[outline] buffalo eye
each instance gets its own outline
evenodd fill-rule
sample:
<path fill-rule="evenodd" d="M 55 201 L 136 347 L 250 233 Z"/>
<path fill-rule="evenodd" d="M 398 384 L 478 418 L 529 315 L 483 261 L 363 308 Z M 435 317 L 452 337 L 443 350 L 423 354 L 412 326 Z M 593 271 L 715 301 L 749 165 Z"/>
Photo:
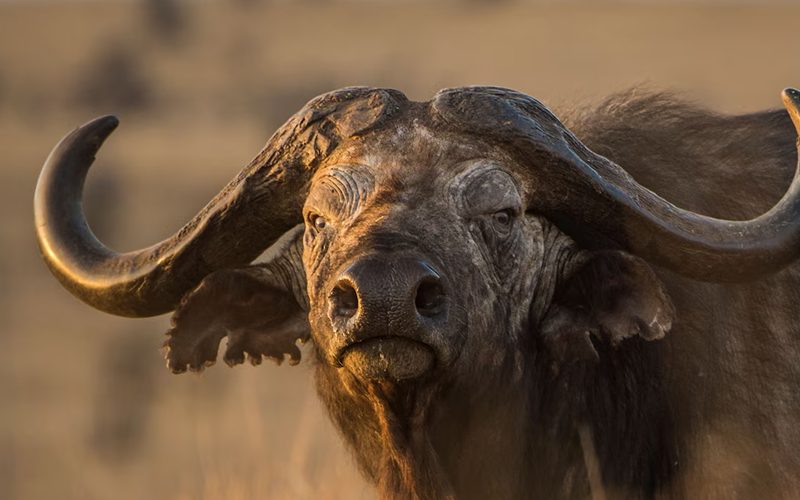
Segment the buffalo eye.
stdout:
<path fill-rule="evenodd" d="M 318 230 L 324 229 L 328 225 L 326 220 L 322 215 L 314 214 L 310 217 L 310 221 L 314 227 Z"/>
<path fill-rule="evenodd" d="M 497 212 L 492 215 L 493 219 L 498 225 L 503 226 L 507 226 L 511 223 L 512 215 L 510 210 L 503 210 Z"/>

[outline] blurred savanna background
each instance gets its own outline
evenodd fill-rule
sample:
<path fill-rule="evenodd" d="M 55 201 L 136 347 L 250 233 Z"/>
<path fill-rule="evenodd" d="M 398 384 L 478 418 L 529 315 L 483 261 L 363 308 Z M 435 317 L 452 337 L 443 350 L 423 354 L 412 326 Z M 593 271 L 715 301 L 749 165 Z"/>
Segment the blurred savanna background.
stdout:
<path fill-rule="evenodd" d="M 310 365 L 226 368 L 223 363 L 199 375 L 172 375 L 165 367 L 159 350 L 170 321 L 167 316 L 144 320 L 117 319 L 86 307 L 59 286 L 41 262 L 33 231 L 32 197 L 39 170 L 53 145 L 74 127 L 101 114 L 116 113 L 123 123 L 101 152 L 87 182 L 85 206 L 92 229 L 109 246 L 122 252 L 147 246 L 171 235 L 257 154 L 272 132 L 312 96 L 350 84 L 398 87 L 414 100 L 426 100 L 442 87 L 483 84 L 512 87 L 535 96 L 556 110 L 592 104 L 610 93 L 636 85 L 675 90 L 722 113 L 740 113 L 780 106 L 780 90 L 800 84 L 800 55 L 797 48 L 800 2 L 738 2 L 458 1 L 272 1 L 262 0 L 0 1 L 0 499 L 343 499 L 376 498 L 358 475 L 313 394 Z"/>

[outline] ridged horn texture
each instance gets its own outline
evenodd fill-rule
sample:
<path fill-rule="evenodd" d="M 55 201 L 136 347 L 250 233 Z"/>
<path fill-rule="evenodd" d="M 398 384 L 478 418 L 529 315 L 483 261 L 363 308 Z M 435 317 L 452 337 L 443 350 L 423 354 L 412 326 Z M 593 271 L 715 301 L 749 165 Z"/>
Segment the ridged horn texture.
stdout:
<path fill-rule="evenodd" d="M 41 172 L 34 199 L 36 232 L 43 258 L 53 274 L 71 293 L 93 307 L 112 314 L 130 317 L 146 317 L 162 314 L 175 309 L 184 295 L 210 273 L 223 268 L 246 265 L 257 257 L 287 230 L 302 221 L 301 209 L 311 176 L 328 155 L 344 141 L 377 127 L 392 115 L 406 99 L 400 92 L 366 88 L 347 88 L 315 98 L 276 132 L 259 155 L 196 216 L 172 237 L 146 249 L 120 254 L 105 247 L 91 232 L 82 211 L 82 192 L 87 172 L 103 142 L 119 124 L 114 116 L 98 118 L 67 135 L 52 151 Z"/>
<path fill-rule="evenodd" d="M 476 87 L 441 91 L 433 100 L 434 120 L 503 147 L 525 168 L 520 174 L 528 185 L 528 210 L 546 215 L 568 233 L 587 241 L 587 234 L 594 235 L 597 247 L 608 244 L 609 240 L 655 264 L 696 280 L 715 282 L 745 282 L 782 269 L 800 256 L 800 165 L 784 197 L 767 213 L 749 221 L 728 221 L 705 216 L 677 207 L 635 182 L 621 167 L 588 149 L 544 106 L 529 96 L 506 89 L 490 87 Z M 796 128 L 800 131 L 800 91 L 787 88 L 783 93 L 783 100 Z"/>

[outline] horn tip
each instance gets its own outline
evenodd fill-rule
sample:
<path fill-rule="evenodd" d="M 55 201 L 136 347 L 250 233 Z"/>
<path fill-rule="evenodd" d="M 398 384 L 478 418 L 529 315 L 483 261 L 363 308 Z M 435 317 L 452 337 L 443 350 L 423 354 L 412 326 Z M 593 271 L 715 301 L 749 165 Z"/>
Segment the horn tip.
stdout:
<path fill-rule="evenodd" d="M 795 98 L 800 97 L 800 91 L 792 87 L 787 87 L 781 92 L 785 99 L 788 96 Z"/>
<path fill-rule="evenodd" d="M 800 91 L 792 87 L 782 90 L 782 97 L 783 103 L 789 114 L 794 124 L 796 129 L 800 130 Z"/>
<path fill-rule="evenodd" d="M 105 115 L 92 120 L 79 128 L 89 132 L 93 132 L 106 137 L 118 127 L 119 123 L 118 117 L 114 115 Z"/>
<path fill-rule="evenodd" d="M 80 149 L 93 156 L 99 149 L 105 140 L 112 134 L 119 124 L 119 119 L 114 115 L 106 115 L 94 119 L 77 128 L 62 141 L 64 143 L 68 145 L 75 143 L 82 143 L 85 145 Z"/>

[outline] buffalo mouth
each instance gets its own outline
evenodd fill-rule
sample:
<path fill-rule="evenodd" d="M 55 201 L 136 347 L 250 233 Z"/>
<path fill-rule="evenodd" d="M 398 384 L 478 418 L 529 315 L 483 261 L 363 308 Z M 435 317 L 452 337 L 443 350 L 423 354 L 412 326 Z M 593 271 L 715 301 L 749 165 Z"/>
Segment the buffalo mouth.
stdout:
<path fill-rule="evenodd" d="M 343 366 L 360 379 L 380 381 L 399 381 L 419 378 L 434 368 L 436 358 L 433 349 L 427 344 L 406 337 L 392 336 L 370 338 L 350 345 L 344 349 L 340 358 Z"/>

